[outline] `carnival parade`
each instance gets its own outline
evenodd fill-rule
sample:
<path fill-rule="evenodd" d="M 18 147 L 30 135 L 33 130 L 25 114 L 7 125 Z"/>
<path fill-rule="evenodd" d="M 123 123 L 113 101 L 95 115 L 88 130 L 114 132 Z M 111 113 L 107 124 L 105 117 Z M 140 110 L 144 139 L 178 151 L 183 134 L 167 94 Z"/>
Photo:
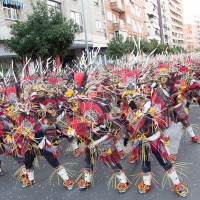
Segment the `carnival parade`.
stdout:
<path fill-rule="evenodd" d="M 177 155 L 171 154 L 168 147 L 171 139 L 165 132 L 170 129 L 171 124 L 181 123 L 182 130 L 179 134 L 185 134 L 191 141 L 189 145 L 199 148 L 200 136 L 194 133 L 194 129 L 198 129 L 198 125 L 194 125 L 189 120 L 189 111 L 191 104 L 199 104 L 199 91 L 200 87 L 199 76 L 200 72 L 199 68 L 200 62 L 198 53 L 174 55 L 163 54 L 154 57 L 137 55 L 132 54 L 127 61 L 120 60 L 115 64 L 109 64 L 105 66 L 93 66 L 93 61 L 98 52 L 96 52 L 88 65 L 79 63 L 72 68 L 68 67 L 62 69 L 54 65 L 51 71 L 47 64 L 42 75 L 37 72 L 31 76 L 25 76 L 26 63 L 19 77 L 16 77 L 11 66 L 10 73 L 5 76 L 1 73 L 1 155 L 1 162 L 4 162 L 4 156 L 12 157 L 13 163 L 17 163 L 17 170 L 12 172 L 17 184 L 21 184 L 25 191 L 27 187 L 35 187 L 41 180 L 37 178 L 41 157 L 52 167 L 52 174 L 46 175 L 51 188 L 52 180 L 61 179 L 60 187 L 64 187 L 68 190 L 73 190 L 78 188 L 81 192 L 95 190 L 95 180 L 94 175 L 99 172 L 97 163 L 101 162 L 112 171 L 107 180 L 102 181 L 121 195 L 136 186 L 139 193 L 143 195 L 154 189 L 157 181 L 150 163 L 155 162 L 163 169 L 163 181 L 169 181 L 174 193 L 181 197 L 186 197 L 189 191 L 182 178 L 190 168 L 186 161 L 178 161 Z M 130 176 L 121 165 L 127 160 L 131 169 L 135 164 L 140 169 L 141 173 Z M 68 151 L 67 157 L 73 154 L 73 162 L 60 163 L 59 156 L 62 151 Z M 0 176 L 6 176 L 6 162 L 0 169 Z M 73 171 L 73 165 L 80 165 L 80 171 Z M 124 150 L 128 144 L 130 148 L 128 152 Z M 81 159 L 82 163 L 77 163 L 76 157 Z M 60 144 L 62 141 L 62 149 Z"/>

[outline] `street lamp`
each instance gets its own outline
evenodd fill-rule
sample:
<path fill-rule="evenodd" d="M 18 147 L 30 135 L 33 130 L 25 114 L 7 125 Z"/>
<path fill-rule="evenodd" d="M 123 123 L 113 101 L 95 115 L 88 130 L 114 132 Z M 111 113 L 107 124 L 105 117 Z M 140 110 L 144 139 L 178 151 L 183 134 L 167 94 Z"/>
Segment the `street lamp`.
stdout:
<path fill-rule="evenodd" d="M 84 7 L 84 0 L 81 0 L 82 6 L 82 13 L 84 26 L 85 40 L 85 50 L 87 54 L 88 62 L 89 64 L 90 60 L 89 52 L 88 45 L 87 33 L 86 26 L 85 18 Z"/>

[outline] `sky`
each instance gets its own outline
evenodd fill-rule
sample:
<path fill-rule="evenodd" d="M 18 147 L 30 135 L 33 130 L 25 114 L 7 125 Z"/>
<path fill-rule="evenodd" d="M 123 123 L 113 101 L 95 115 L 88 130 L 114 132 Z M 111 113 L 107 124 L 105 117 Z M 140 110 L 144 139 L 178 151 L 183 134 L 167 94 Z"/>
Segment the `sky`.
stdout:
<path fill-rule="evenodd" d="M 200 0 L 182 0 L 183 4 L 183 14 L 184 22 L 185 24 L 189 23 L 193 23 L 193 16 L 194 14 L 199 15 L 200 15 Z"/>

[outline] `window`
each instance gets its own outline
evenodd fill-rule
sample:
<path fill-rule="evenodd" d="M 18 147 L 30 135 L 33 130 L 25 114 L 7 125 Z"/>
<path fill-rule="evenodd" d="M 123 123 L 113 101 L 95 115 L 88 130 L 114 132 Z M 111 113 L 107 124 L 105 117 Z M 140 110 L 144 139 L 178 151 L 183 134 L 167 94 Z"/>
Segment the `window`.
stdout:
<path fill-rule="evenodd" d="M 108 20 L 112 21 L 112 13 L 108 11 L 107 10 L 107 14 Z"/>
<path fill-rule="evenodd" d="M 131 13 L 135 15 L 135 11 L 134 4 L 133 2 L 130 2 L 130 5 Z"/>
<path fill-rule="evenodd" d="M 131 20 L 129 16 L 127 16 L 127 23 L 130 24 L 131 24 Z"/>
<path fill-rule="evenodd" d="M 137 21 L 137 25 L 138 31 L 139 33 L 143 32 L 141 30 L 141 26 L 140 21 Z"/>
<path fill-rule="evenodd" d="M 78 12 L 71 11 L 71 19 L 73 19 L 76 24 L 81 25 L 82 25 L 82 23 L 81 14 Z"/>
<path fill-rule="evenodd" d="M 24 6 L 24 4 L 17 2 L 4 1 L 3 4 L 3 9 L 4 15 L 6 19 L 18 20 L 20 19 L 21 11 Z"/>
<path fill-rule="evenodd" d="M 113 22 L 116 22 L 117 20 L 116 14 L 113 14 Z"/>
<path fill-rule="evenodd" d="M 114 36 L 114 34 L 110 34 L 110 41 Z"/>
<path fill-rule="evenodd" d="M 140 17 L 140 7 L 136 5 L 136 13 L 137 17 Z"/>
<path fill-rule="evenodd" d="M 102 31 L 102 22 L 97 20 L 96 21 L 96 25 L 97 31 Z"/>
<path fill-rule="evenodd" d="M 135 19 L 132 19 L 132 27 L 135 32 L 137 31 L 137 27 L 136 24 Z"/>
<path fill-rule="evenodd" d="M 53 10 L 61 12 L 61 4 L 55 1 L 49 0 L 47 0 L 47 5 L 49 10 L 52 10 L 53 8 Z"/>
<path fill-rule="evenodd" d="M 140 6 L 140 13 L 142 16 L 142 8 Z"/>
<path fill-rule="evenodd" d="M 126 5 L 129 6 L 129 0 L 126 0 Z"/>

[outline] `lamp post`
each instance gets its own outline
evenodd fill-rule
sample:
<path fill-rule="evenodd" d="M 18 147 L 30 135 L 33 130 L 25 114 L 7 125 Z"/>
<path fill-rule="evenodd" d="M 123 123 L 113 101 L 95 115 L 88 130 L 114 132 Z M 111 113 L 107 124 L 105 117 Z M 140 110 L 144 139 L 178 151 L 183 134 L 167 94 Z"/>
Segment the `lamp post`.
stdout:
<path fill-rule="evenodd" d="M 85 40 L 85 50 L 87 54 L 88 60 L 88 64 L 90 61 L 89 51 L 88 44 L 87 34 L 86 25 L 85 19 L 84 6 L 84 0 L 81 0 L 82 6 L 82 10 L 83 22 L 84 26 Z"/>

